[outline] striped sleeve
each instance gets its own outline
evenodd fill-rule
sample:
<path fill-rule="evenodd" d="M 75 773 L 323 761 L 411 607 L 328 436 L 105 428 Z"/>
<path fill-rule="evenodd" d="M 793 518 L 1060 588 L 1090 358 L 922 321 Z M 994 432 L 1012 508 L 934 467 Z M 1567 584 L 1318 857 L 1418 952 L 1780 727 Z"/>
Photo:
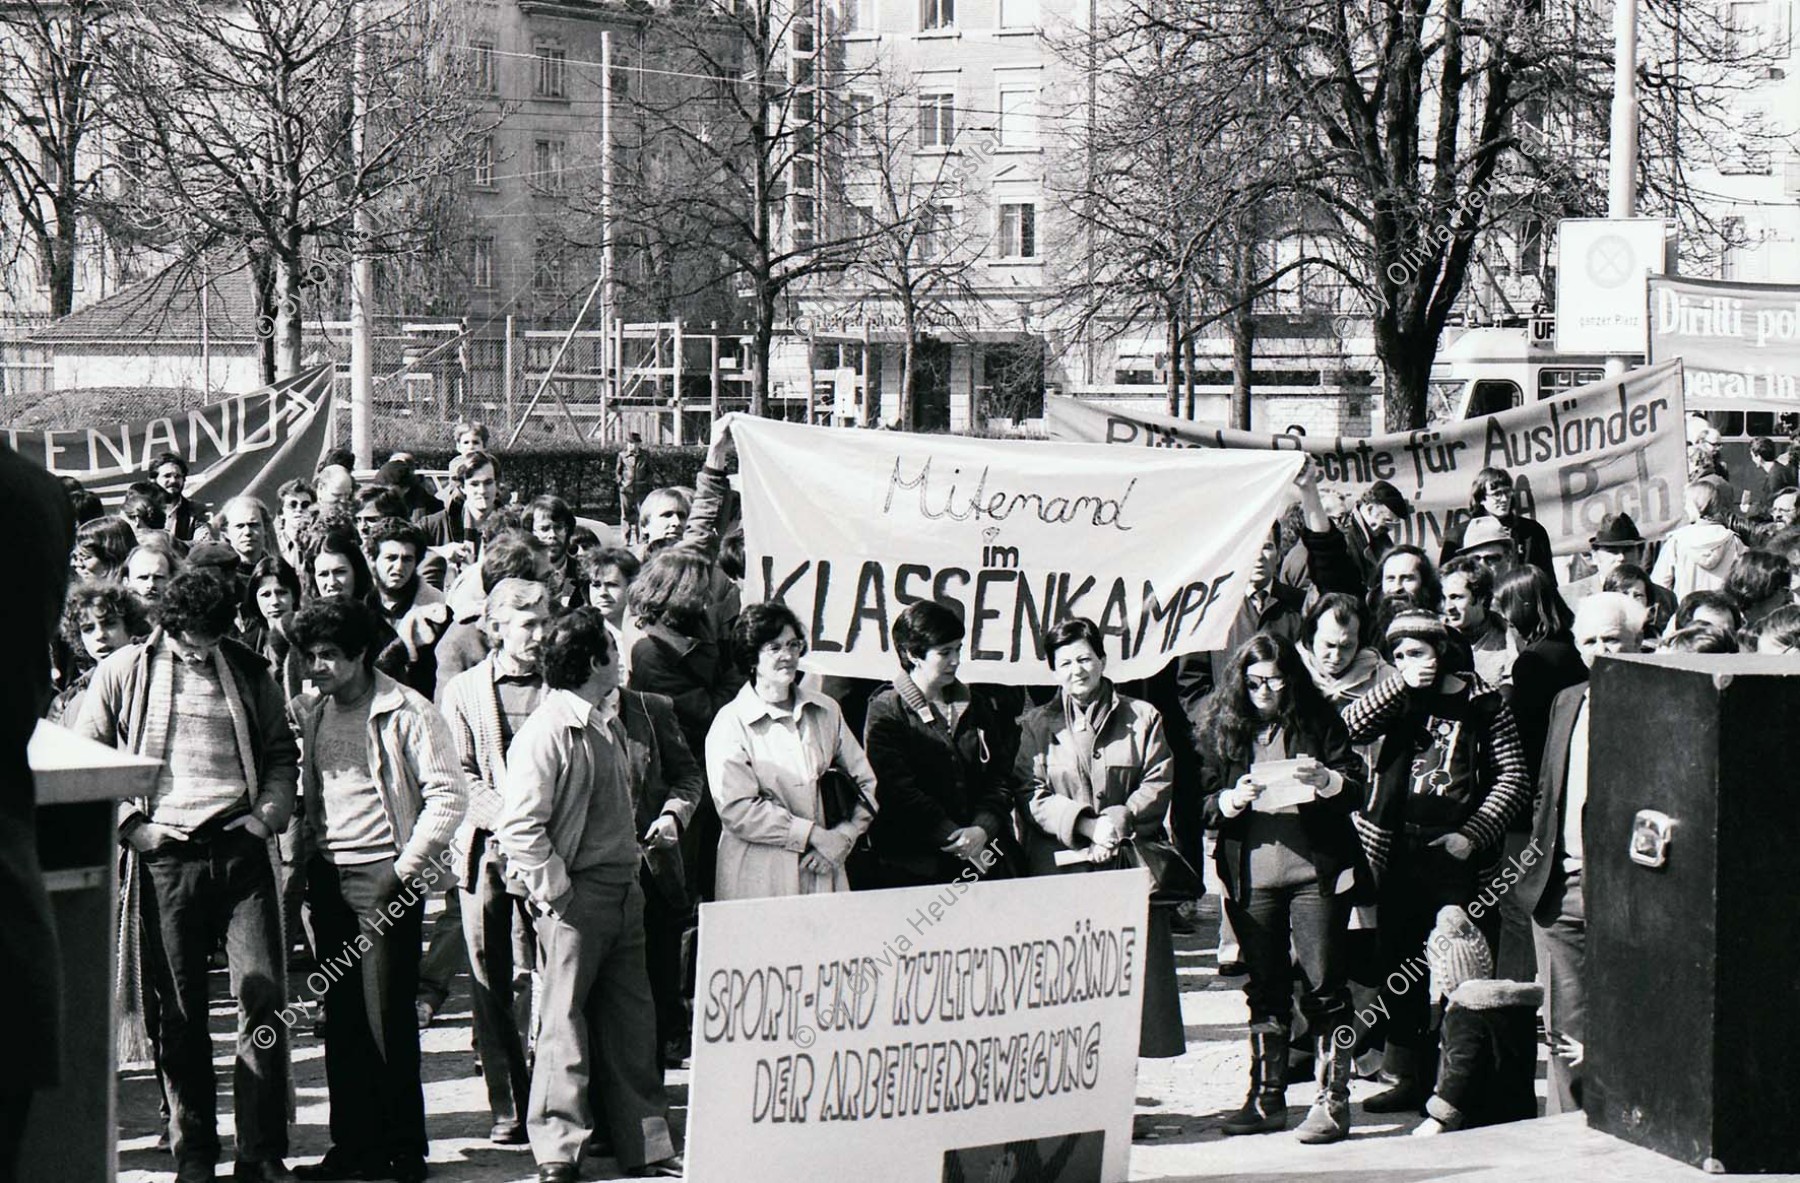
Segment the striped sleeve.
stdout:
<path fill-rule="evenodd" d="M 1390 861 L 1393 844 L 1393 834 L 1367 818 L 1359 811 L 1352 815 L 1352 821 L 1370 868 L 1378 878 L 1384 873 Z"/>
<path fill-rule="evenodd" d="M 450 729 L 438 710 L 421 697 L 417 697 L 416 706 L 407 713 L 412 724 L 405 754 L 413 763 L 423 805 L 396 863 L 396 872 L 403 878 L 416 874 L 448 848 L 463 818 L 467 800 L 467 787 Z"/>
<path fill-rule="evenodd" d="M 1394 674 L 1362 696 L 1346 705 L 1342 713 L 1351 741 L 1359 743 L 1370 741 L 1381 736 L 1389 724 L 1404 712 L 1407 688 L 1402 676 Z"/>
<path fill-rule="evenodd" d="M 1515 719 L 1509 707 L 1502 701 L 1489 724 L 1486 740 L 1482 745 L 1482 777 L 1489 787 L 1477 809 L 1458 831 L 1482 850 L 1499 849 L 1508 825 L 1531 801 L 1531 788 L 1524 748 Z"/>

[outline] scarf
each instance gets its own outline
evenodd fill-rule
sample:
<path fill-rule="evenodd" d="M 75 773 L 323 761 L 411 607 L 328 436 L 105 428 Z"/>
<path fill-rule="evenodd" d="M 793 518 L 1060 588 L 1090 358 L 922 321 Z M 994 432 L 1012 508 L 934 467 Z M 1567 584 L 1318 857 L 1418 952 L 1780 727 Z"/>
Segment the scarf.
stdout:
<path fill-rule="evenodd" d="M 1320 668 L 1314 655 L 1304 647 L 1297 647 L 1302 662 L 1320 692 L 1331 702 L 1339 705 L 1360 697 L 1366 692 L 1381 670 L 1380 655 L 1371 647 L 1364 647 L 1357 652 L 1351 663 L 1340 675 L 1327 674 Z"/>

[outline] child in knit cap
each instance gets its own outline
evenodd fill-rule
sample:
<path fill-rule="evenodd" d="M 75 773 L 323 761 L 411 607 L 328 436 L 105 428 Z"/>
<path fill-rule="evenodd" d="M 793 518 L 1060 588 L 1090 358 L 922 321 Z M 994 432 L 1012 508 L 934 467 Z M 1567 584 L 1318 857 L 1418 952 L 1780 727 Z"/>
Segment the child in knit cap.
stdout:
<path fill-rule="evenodd" d="M 1537 1109 L 1534 1086 L 1537 1056 L 1535 1022 L 1543 997 L 1541 985 L 1492 978 L 1492 958 L 1485 939 L 1461 906 L 1443 906 L 1425 943 L 1432 1003 L 1442 1005 L 1441 1050 L 1436 1088 L 1426 1104 L 1427 1118 L 1413 1133 L 1424 1136 L 1535 1117 Z"/>

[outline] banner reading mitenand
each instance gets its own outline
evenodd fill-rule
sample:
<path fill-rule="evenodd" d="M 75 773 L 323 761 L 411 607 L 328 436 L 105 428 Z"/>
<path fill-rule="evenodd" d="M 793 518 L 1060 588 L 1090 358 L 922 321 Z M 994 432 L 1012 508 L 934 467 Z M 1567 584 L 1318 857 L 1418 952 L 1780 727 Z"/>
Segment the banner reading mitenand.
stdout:
<path fill-rule="evenodd" d="M 130 482 L 146 478 L 149 464 L 159 454 L 173 451 L 189 463 L 187 496 L 218 505 L 238 493 L 271 497 L 280 481 L 292 476 L 310 476 L 328 441 L 329 395 L 332 367 L 325 363 L 253 392 L 230 397 L 173 415 L 107 426 L 39 431 L 0 429 L 13 449 L 58 475 L 74 476 L 110 506 L 116 505 Z"/>
<path fill-rule="evenodd" d="M 1043 1180 L 1124 1181 L 1128 1176 L 1144 976 L 1149 879 L 1139 870 L 977 883 L 974 869 L 946 886 L 705 904 L 701 909 L 686 1177 L 694 1183 L 832 1183 L 920 1183 Z"/>
<path fill-rule="evenodd" d="M 1300 458 L 1263 452 L 1134 452 L 1098 445 L 853 431 L 741 418 L 732 428 L 740 459 L 747 564 L 746 598 L 784 600 L 808 627 L 808 668 L 818 673 L 886 680 L 899 668 L 890 643 L 893 619 L 920 598 L 956 601 L 968 628 L 961 677 L 972 682 L 1031 684 L 1048 682 L 1042 638 L 1057 622 L 1072 616 L 1088 616 L 1106 636 L 1109 675 L 1122 680 L 1152 675 L 1176 655 L 1221 648 L 1262 539 L 1291 496 Z"/>
<path fill-rule="evenodd" d="M 1649 355 L 1652 361 L 1679 359 L 1684 363 L 1684 391 L 1688 410 L 1764 410 L 1789 413 L 1800 409 L 1800 285 L 1758 284 L 1653 276 L 1649 285 L 1650 313 Z"/>
<path fill-rule="evenodd" d="M 1627 511 L 1646 537 L 1655 537 L 1682 524 L 1686 462 L 1680 362 L 1637 370 L 1551 399 L 1488 416 L 1420 431 L 1362 438 L 1262 434 L 1210 427 L 1150 412 L 1109 408 L 1070 398 L 1046 399 L 1046 426 L 1051 437 L 1147 447 L 1305 451 L 1320 464 L 1322 487 L 1353 498 L 1377 479 L 1393 483 L 1413 505 L 1414 515 L 1397 533 L 1435 556 L 1445 533 L 1467 517 L 1472 480 L 1483 467 L 1503 468 L 1513 476 L 1521 509 L 1544 525 L 1556 554 L 1583 552 L 1605 517 Z"/>

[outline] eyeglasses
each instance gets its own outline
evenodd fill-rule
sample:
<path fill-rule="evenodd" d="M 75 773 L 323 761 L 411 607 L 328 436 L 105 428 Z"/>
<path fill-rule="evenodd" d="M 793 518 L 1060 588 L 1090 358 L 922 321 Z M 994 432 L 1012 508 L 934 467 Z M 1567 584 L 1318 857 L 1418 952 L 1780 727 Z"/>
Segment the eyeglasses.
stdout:
<path fill-rule="evenodd" d="M 791 641 L 783 642 L 769 642 L 762 647 L 762 652 L 772 654 L 786 654 L 803 655 L 806 651 L 806 641 L 796 639 Z"/>
<path fill-rule="evenodd" d="M 1286 681 L 1285 677 L 1277 676 L 1264 678 L 1251 676 L 1246 676 L 1245 683 L 1247 690 L 1253 693 L 1260 692 L 1265 690 L 1279 692 L 1285 689 Z"/>

